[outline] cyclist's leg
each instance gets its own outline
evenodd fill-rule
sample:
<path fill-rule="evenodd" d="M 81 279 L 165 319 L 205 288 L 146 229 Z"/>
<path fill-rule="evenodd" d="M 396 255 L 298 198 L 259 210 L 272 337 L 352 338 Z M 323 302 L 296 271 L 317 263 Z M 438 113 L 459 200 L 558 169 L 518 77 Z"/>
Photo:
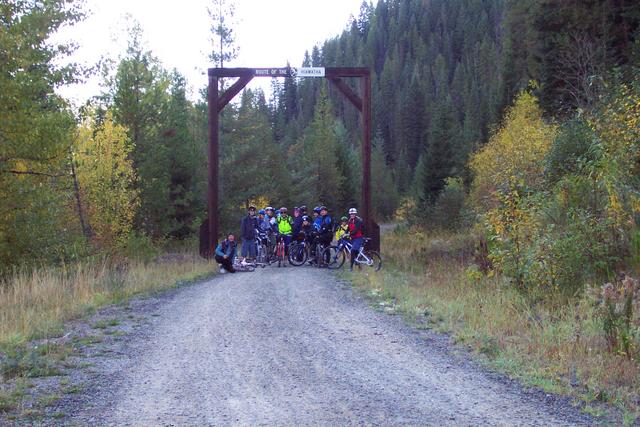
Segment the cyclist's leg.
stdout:
<path fill-rule="evenodd" d="M 247 254 L 250 250 L 249 245 L 250 245 L 248 240 L 243 238 L 241 252 L 241 256 L 243 260 L 246 259 L 247 255 Z"/>
<path fill-rule="evenodd" d="M 256 257 L 256 239 L 252 239 L 247 241 L 248 245 L 248 252 L 247 256 L 253 261 L 255 261 Z"/>
<path fill-rule="evenodd" d="M 352 246 L 351 248 L 351 252 L 350 269 L 352 270 L 356 259 L 358 255 L 358 253 L 363 242 L 363 238 L 361 237 L 356 237 L 358 238 L 353 238 L 351 241 Z"/>
<path fill-rule="evenodd" d="M 328 235 L 324 237 L 322 242 L 324 247 L 326 248 L 331 245 L 331 242 L 333 237 L 332 235 Z M 324 251 L 323 253 L 325 258 L 321 261 L 327 265 L 330 261 L 330 252 L 328 251 Z"/>
<path fill-rule="evenodd" d="M 228 258 L 226 258 L 216 255 L 215 258 L 218 263 L 220 263 L 225 270 L 231 273 L 235 273 L 235 269 L 234 269 L 232 260 Z"/>
<path fill-rule="evenodd" d="M 317 239 L 314 235 L 310 235 L 308 240 L 310 256 L 310 260 L 309 263 L 312 264 L 314 263 L 316 258 L 317 244 Z"/>
<path fill-rule="evenodd" d="M 292 236 L 290 235 L 284 235 L 285 253 L 286 254 L 288 254 L 289 249 L 292 238 Z"/>

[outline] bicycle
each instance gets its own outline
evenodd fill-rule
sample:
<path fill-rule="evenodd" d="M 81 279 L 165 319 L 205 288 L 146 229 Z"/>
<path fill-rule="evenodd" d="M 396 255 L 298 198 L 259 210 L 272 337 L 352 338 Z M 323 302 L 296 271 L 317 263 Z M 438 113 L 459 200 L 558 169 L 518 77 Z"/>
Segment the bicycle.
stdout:
<path fill-rule="evenodd" d="M 307 242 L 303 235 L 298 237 L 296 241 L 292 242 L 289 248 L 288 261 L 294 266 L 300 266 L 304 265 L 308 258 L 311 245 Z"/>
<path fill-rule="evenodd" d="M 351 254 L 352 244 L 347 239 L 341 238 L 337 245 L 329 246 L 324 250 L 328 252 L 325 256 L 323 253 L 323 258 L 328 259 L 327 266 L 330 269 L 338 269 L 343 266 L 348 254 Z M 375 271 L 380 271 L 382 264 L 382 260 L 380 255 L 378 252 L 371 250 L 365 250 L 366 244 L 372 240 L 369 238 L 364 238 L 363 244 L 359 249 L 354 261 L 359 267 L 363 266 L 373 267 Z"/>
<path fill-rule="evenodd" d="M 332 245 L 326 248 L 328 258 L 327 267 L 330 269 L 338 269 L 342 267 L 346 259 L 350 256 L 352 245 L 349 239 L 343 237 L 338 241 L 337 245 Z"/>
<path fill-rule="evenodd" d="M 284 264 L 286 257 L 286 250 L 284 238 L 284 235 L 279 234 L 276 239 L 276 244 L 274 252 L 275 254 L 278 265 L 278 267 L 285 266 L 287 266 Z"/>
<path fill-rule="evenodd" d="M 246 263 L 238 262 L 238 258 L 236 256 L 233 263 L 233 267 L 236 272 L 251 272 L 255 271 L 255 266 L 251 263 Z"/>
<path fill-rule="evenodd" d="M 270 243 L 268 235 L 260 232 L 256 229 L 256 236 L 255 240 L 256 250 L 256 258 L 254 264 L 257 267 L 265 268 L 270 262 L 271 254 L 273 251 L 270 252 Z"/>

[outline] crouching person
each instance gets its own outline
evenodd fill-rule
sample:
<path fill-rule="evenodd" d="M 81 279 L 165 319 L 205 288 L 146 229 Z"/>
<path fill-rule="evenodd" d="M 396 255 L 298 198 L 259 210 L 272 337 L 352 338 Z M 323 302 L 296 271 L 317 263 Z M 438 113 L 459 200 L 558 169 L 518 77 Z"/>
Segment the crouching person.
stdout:
<path fill-rule="evenodd" d="M 233 266 L 233 261 L 236 256 L 236 246 L 235 237 L 233 234 L 229 234 L 228 237 L 217 246 L 215 252 L 215 259 L 221 266 L 220 272 L 224 274 L 225 270 L 231 273 L 235 273 L 236 272 Z"/>

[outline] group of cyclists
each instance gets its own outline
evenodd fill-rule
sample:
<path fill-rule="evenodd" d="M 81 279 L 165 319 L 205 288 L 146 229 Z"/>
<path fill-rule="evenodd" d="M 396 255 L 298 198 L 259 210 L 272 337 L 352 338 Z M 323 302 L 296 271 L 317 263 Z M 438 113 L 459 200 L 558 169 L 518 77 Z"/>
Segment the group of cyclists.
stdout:
<path fill-rule="evenodd" d="M 242 243 L 240 261 L 243 265 L 256 259 L 258 246 L 255 241 L 266 238 L 270 247 L 275 247 L 276 242 L 284 241 L 284 249 L 287 254 L 293 240 L 306 242 L 314 254 L 319 244 L 323 247 L 329 246 L 334 238 L 339 241 L 348 237 L 351 248 L 351 264 L 349 268 L 353 269 L 354 261 L 364 242 L 364 231 L 363 220 L 358 215 L 357 208 L 350 208 L 347 216 L 341 217 L 339 222 L 333 220 L 327 207 L 323 205 L 315 207 L 309 215 L 306 206 L 294 207 L 292 216 L 284 206 L 277 210 L 270 206 L 257 210 L 255 206 L 248 206 L 247 215 L 241 220 L 241 233 Z M 215 259 L 221 266 L 220 272 L 235 272 L 233 261 L 237 255 L 237 243 L 234 235 L 230 234 L 215 248 Z"/>

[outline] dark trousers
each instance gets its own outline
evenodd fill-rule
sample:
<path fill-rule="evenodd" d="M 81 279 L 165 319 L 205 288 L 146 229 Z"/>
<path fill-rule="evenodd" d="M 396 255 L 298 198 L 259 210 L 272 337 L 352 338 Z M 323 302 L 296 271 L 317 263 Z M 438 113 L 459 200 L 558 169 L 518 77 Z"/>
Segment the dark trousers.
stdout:
<path fill-rule="evenodd" d="M 234 268 L 233 267 L 232 260 L 229 258 L 224 258 L 223 256 L 215 255 L 215 260 L 220 264 L 221 264 L 224 269 L 231 273 L 235 273 L 236 272 Z"/>

